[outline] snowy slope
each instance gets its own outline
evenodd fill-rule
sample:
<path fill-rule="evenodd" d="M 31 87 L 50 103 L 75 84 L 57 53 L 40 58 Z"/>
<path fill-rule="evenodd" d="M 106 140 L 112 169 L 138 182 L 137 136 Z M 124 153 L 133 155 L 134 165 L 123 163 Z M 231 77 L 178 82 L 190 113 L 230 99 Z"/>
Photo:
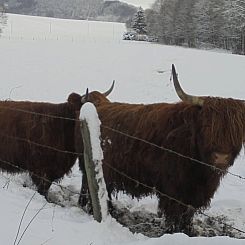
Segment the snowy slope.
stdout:
<path fill-rule="evenodd" d="M 179 101 L 169 80 L 171 64 L 175 62 L 181 84 L 187 92 L 197 95 L 208 95 L 241 98 L 245 98 L 244 83 L 245 57 L 221 53 L 204 51 L 139 42 L 122 41 L 122 34 L 125 30 L 124 24 L 66 20 L 14 15 L 9 15 L 8 25 L 5 29 L 0 39 L 0 99 L 64 102 L 72 91 L 83 94 L 87 87 L 91 90 L 106 91 L 111 84 L 112 80 L 116 79 L 116 85 L 110 99 L 116 101 L 139 103 L 151 103 L 163 101 Z M 159 238 L 149 238 L 139 234 L 133 234 L 114 220 L 109 218 L 106 222 L 99 224 L 91 217 L 78 208 L 76 204 L 78 196 L 53 184 L 50 194 L 65 205 L 63 207 L 47 204 L 42 196 L 36 193 L 31 202 L 24 217 L 19 234 L 19 238 L 29 222 L 43 205 L 45 206 L 29 226 L 19 244 L 31 245 L 36 244 L 50 244 L 54 245 L 81 244 L 111 245 L 117 244 L 134 245 L 183 244 L 244 244 L 245 240 L 234 239 L 226 237 L 202 238 L 189 238 L 183 234 L 165 235 Z M 29 182 L 27 175 L 13 176 L 0 173 L 0 199 L 1 235 L 0 244 L 13 244 L 17 233 L 22 214 L 27 204 L 35 192 L 34 187 L 26 188 L 22 187 L 23 183 Z M 228 223 L 240 229 L 245 230 L 245 181 L 227 174 L 211 203 L 211 208 L 204 212 L 215 217 L 225 216 Z M 123 196 L 121 201 L 121 205 L 127 205 L 132 211 L 143 210 L 156 212 L 156 199 L 147 198 L 139 202 Z M 81 182 L 81 175 L 76 165 L 71 175 L 65 177 L 61 184 L 74 192 L 79 193 Z M 244 157 L 243 152 L 230 171 L 245 177 Z"/>

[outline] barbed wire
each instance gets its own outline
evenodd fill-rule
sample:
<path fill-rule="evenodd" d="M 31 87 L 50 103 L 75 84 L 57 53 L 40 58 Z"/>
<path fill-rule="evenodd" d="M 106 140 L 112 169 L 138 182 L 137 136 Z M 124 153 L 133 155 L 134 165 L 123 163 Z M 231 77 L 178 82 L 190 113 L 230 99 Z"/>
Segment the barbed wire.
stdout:
<path fill-rule="evenodd" d="M 114 171 L 137 184 L 137 186 L 140 185 L 148 189 L 152 190 L 153 193 L 157 193 L 161 196 L 162 196 L 183 206 L 194 211 L 195 212 L 197 211 L 204 216 L 209 218 L 210 219 L 215 221 L 232 229 L 245 234 L 245 230 L 242 230 L 238 228 L 224 222 L 219 220 L 214 217 L 210 216 L 207 214 L 189 204 L 187 204 L 167 194 L 160 191 L 154 187 L 152 187 L 139 181 L 120 171 L 109 164 L 105 162 L 103 162 L 103 163 Z M 211 224 L 210 227 L 212 227 Z"/>
<path fill-rule="evenodd" d="M 212 165 L 204 162 L 182 154 L 170 149 L 156 144 L 143 139 L 139 138 L 135 136 L 130 135 L 115 129 L 111 128 L 107 126 L 102 125 L 100 126 L 106 129 L 107 129 L 125 136 L 133 139 L 150 145 L 161 150 L 163 150 L 176 155 L 180 157 L 185 158 L 194 162 L 196 162 L 200 164 L 210 168 L 214 170 L 215 171 L 221 172 L 224 174 L 229 174 L 240 179 L 245 180 L 245 177 L 233 173 L 228 171 L 229 170 L 224 170 L 215 166 Z"/>
<path fill-rule="evenodd" d="M 12 139 L 16 139 L 16 140 L 25 142 L 31 145 L 33 145 L 44 148 L 55 151 L 60 153 L 69 154 L 77 156 L 83 156 L 84 154 L 80 152 L 71 151 L 63 150 L 62 150 L 58 148 L 42 144 L 32 141 L 30 139 L 18 137 L 16 136 L 12 136 L 4 134 L 0 132 L 0 136 L 1 136 Z"/>
<path fill-rule="evenodd" d="M 125 136 L 126 137 L 139 141 L 143 142 L 161 150 L 166 151 L 172 154 L 174 154 L 180 157 L 185 158 L 194 162 L 198 163 L 202 165 L 210 168 L 214 171 L 217 171 L 224 174 L 228 174 L 234 177 L 238 178 L 245 181 L 245 177 L 238 174 L 233 173 L 227 170 L 224 170 L 208 163 L 198 160 L 180 153 L 173 150 L 156 144 L 151 142 L 144 139 L 139 138 L 120 131 L 104 125 L 101 125 L 101 127 L 110 130 L 114 132 Z M 7 106 L 0 106 L 0 108 L 15 111 L 37 115 L 55 119 L 59 119 L 72 121 L 80 123 L 80 120 L 78 119 L 71 118 L 42 113 L 35 112 L 21 109 Z M 63 150 L 50 146 L 31 141 L 31 140 L 14 136 L 9 136 L 2 133 L 0 133 L 0 135 L 11 138 L 19 140 L 28 142 L 30 144 L 34 144 L 34 145 L 50 149 L 58 152 L 77 155 L 82 157 L 83 153 L 67 151 Z"/>
<path fill-rule="evenodd" d="M 107 162 L 103 162 L 103 163 L 114 171 L 128 179 L 134 182 L 138 185 L 140 185 L 151 190 L 152 190 L 153 193 L 158 193 L 159 195 L 169 199 L 169 200 L 173 201 L 194 211 L 195 212 L 197 211 L 204 216 L 209 218 L 217 222 L 241 233 L 244 233 L 245 235 L 245 231 L 219 220 L 214 217 L 210 216 L 199 210 L 195 208 L 191 205 L 183 202 L 160 191 L 154 187 L 152 187 L 137 180 L 131 177 L 124 173 L 113 167 L 109 164 Z M 52 182 L 46 178 L 38 175 L 31 172 L 28 173 L 34 176 L 53 184 L 59 187 L 63 190 L 64 189 L 68 190 L 71 193 L 77 195 L 81 195 L 81 193 L 79 193 L 69 189 L 70 188 L 66 187 L 54 182 Z M 8 161 L 6 161 L 2 159 L 0 159 L 0 161 L 5 163 L 20 170 L 24 172 L 26 170 L 20 167 L 15 164 Z M 83 195 L 87 196 L 87 194 L 83 194 Z M 208 226 L 212 227 L 211 225 Z"/>
<path fill-rule="evenodd" d="M 50 181 L 49 179 L 34 173 L 17 165 L 16 164 L 9 161 L 4 160 L 0 158 L 0 162 L 4 163 L 8 165 L 21 171 L 22 172 L 28 172 L 30 176 L 34 176 L 40 179 L 40 180 L 44 180 L 44 181 L 59 187 L 63 190 L 64 189 L 75 195 L 79 195 L 81 194 L 79 191 L 79 193 L 72 190 L 67 187 L 63 186 L 62 185 L 55 182 Z M 87 196 L 87 194 L 83 194 L 81 195 Z M 0 174 L 3 174 L 1 171 Z"/>
<path fill-rule="evenodd" d="M 109 164 L 105 162 L 103 163 L 114 171 L 123 176 L 129 179 L 137 184 L 149 189 L 152 190 L 153 193 L 158 193 L 159 195 L 169 199 L 170 200 L 175 202 L 192 210 L 196 212 L 198 210 L 197 209 L 190 205 L 183 202 L 160 191 L 154 187 L 152 187 L 137 180 L 120 171 L 113 167 Z M 29 172 L 29 174 L 55 185 L 61 188 L 62 190 L 65 189 L 71 193 L 76 195 L 80 195 L 81 193 L 76 192 L 66 187 L 54 182 L 52 182 L 46 178 L 38 175 L 32 172 Z M 208 215 L 201 211 L 198 212 L 203 215 L 205 215 L 204 216 L 214 220 L 219 223 L 228 227 L 241 233 L 244 233 L 245 235 L 245 231 L 242 230 L 231 225 L 221 221 L 215 218 Z M 16 168 L 24 172 L 28 171 L 24 169 L 15 164 L 8 161 L 6 161 L 0 158 L 0 161 L 11 166 Z M 88 195 L 86 194 L 82 194 L 86 196 Z M 78 153 L 73 153 L 76 154 Z"/>
<path fill-rule="evenodd" d="M 160 146 L 148 141 L 125 133 L 107 126 L 102 125 L 101 127 L 107 129 L 135 140 L 143 142 L 149 145 L 168 152 L 174 154 L 178 155 L 180 157 L 185 158 L 203 165 L 217 171 L 224 173 L 228 173 L 240 179 L 245 180 L 244 177 L 216 167 L 207 163 L 198 160 L 182 154 L 168 148 Z M 179 204 L 195 211 L 197 210 L 193 206 L 186 204 L 181 201 L 162 192 L 153 187 L 149 186 L 134 179 L 124 173 L 119 171 L 106 163 L 105 164 L 118 173 L 140 185 L 150 189 L 154 192 L 166 198 Z M 73 154 L 78 156 L 82 156 L 82 153 L 63 150 L 50 146 L 38 143 L 25 138 L 7 135 L 0 133 L 0 135 L 17 140 L 26 142 L 37 146 L 46 148 L 66 154 Z M 79 122 L 81 122 L 77 119 L 64 117 L 48 114 L 40 113 L 26 110 L 10 107 L 0 106 L 2 108 L 20 112 L 36 115 L 48 117 L 55 119 L 69 120 Z M 82 194 L 73 191 L 68 188 L 54 182 L 52 182 L 46 178 L 38 175 L 30 171 L 29 174 L 48 182 L 68 191 L 73 194 L 79 195 Z M 242 230 L 220 221 L 200 211 L 201 214 L 209 218 L 214 220 L 219 223 L 231 228 L 241 233 L 245 233 L 245 231 Z M 0 158 L 0 161 L 11 166 L 16 168 L 24 172 L 28 171 L 20 167 L 15 164 Z M 86 195 L 88 194 L 83 194 Z"/>
<path fill-rule="evenodd" d="M 42 116 L 54 119 L 59 119 L 71 121 L 79 122 L 79 119 L 70 118 L 66 117 L 58 116 L 50 114 L 42 113 L 26 110 L 13 107 L 9 106 L 4 106 L 0 105 L 1 110 L 2 109 L 6 109 L 12 111 L 22 112 L 25 113 L 35 115 Z M 7 103 L 8 102 L 17 102 L 15 101 L 3 101 Z M 32 103 L 36 103 L 34 102 L 29 102 Z M 41 103 L 43 103 L 42 101 Z"/>

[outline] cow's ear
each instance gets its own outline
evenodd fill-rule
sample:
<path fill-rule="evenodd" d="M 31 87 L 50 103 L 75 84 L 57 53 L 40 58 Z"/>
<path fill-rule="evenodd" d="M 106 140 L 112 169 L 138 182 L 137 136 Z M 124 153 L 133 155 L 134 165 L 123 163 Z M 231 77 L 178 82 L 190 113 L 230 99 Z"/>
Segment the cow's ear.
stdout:
<path fill-rule="evenodd" d="M 74 106 L 75 106 L 76 110 L 80 110 L 80 109 L 82 105 L 81 100 L 81 96 L 78 94 L 76 93 L 72 93 L 68 96 L 68 100 L 67 98 L 68 103 Z"/>

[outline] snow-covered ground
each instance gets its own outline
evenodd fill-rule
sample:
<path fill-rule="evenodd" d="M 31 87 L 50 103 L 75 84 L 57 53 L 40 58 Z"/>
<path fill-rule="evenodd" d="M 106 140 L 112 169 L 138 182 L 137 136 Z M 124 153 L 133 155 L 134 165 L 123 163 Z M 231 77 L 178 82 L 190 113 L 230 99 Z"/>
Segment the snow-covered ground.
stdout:
<path fill-rule="evenodd" d="M 180 81 L 184 89 L 190 94 L 230 97 L 245 99 L 244 83 L 245 57 L 218 52 L 205 51 L 141 42 L 122 41 L 122 35 L 125 30 L 124 24 L 66 20 L 14 15 L 9 15 L 8 25 L 4 29 L 0 41 L 0 99 L 64 102 L 71 92 L 85 93 L 86 89 L 105 91 L 110 87 L 112 80 L 116 79 L 116 86 L 109 99 L 116 101 L 139 103 L 172 102 L 179 101 L 170 81 L 170 69 L 173 62 L 176 66 Z M 32 188 L 24 188 L 23 184 L 28 184 L 29 180 L 26 175 L 14 176 L 0 173 L 0 199 L 1 235 L 0 244 L 13 244 L 17 235 L 20 240 L 19 244 L 31 245 L 35 244 L 72 245 L 80 244 L 107 245 L 118 244 L 131 245 L 190 244 L 244 244 L 245 240 L 223 237 L 206 238 L 202 237 L 190 238 L 184 234 L 164 235 L 158 238 L 149 238 L 140 234 L 134 234 L 111 218 L 100 224 L 76 206 L 78 196 L 74 193 L 79 193 L 81 182 L 81 175 L 76 164 L 71 174 L 65 177 L 60 184 L 73 191 L 53 185 L 49 193 L 58 201 L 63 203 L 63 207 L 48 203 Z M 245 180 L 227 174 L 222 182 L 209 209 L 205 211 L 208 215 L 216 217 L 225 216 L 225 221 L 240 229 L 245 231 Z M 119 199 L 121 205 L 125 205 L 132 211 L 142 210 L 156 212 L 156 200 L 149 197 L 138 202 L 122 195 Z M 230 171 L 239 175 L 245 177 L 244 157 L 243 152 Z M 20 225 L 22 214 L 32 196 L 31 202 Z M 28 223 L 33 218 L 33 222 L 27 227 Z M 34 217 L 40 209 L 38 215 Z"/>

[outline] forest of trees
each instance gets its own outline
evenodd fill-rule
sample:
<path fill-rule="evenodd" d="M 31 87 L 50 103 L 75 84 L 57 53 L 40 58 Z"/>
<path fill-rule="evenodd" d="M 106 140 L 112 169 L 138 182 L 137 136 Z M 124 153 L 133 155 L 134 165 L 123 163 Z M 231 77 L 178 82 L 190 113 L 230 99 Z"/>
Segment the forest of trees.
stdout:
<path fill-rule="evenodd" d="M 147 34 L 157 38 L 161 43 L 173 45 L 179 45 L 198 48 L 221 48 L 229 50 L 237 54 L 245 54 L 245 0 L 156 0 L 150 9 L 144 11 L 135 7 L 116 0 L 111 1 L 103 0 L 0 0 L 0 11 L 2 6 L 7 3 L 8 12 L 13 13 L 26 14 L 61 18 L 86 19 L 126 22 L 127 27 L 130 27 L 139 33 Z M 3 11 L 0 17 L 0 31 L 6 21 L 6 16 Z M 143 29 L 137 28 L 143 24 Z"/>
<path fill-rule="evenodd" d="M 215 48 L 222 48 L 230 50 L 234 53 L 239 54 L 245 54 L 245 0 L 156 0 L 151 9 L 145 10 L 148 34 L 157 36 L 162 43 L 176 45 L 185 45 L 191 47 L 205 47 L 209 46 Z"/>
<path fill-rule="evenodd" d="M 103 2 L 103 0 L 8 0 L 8 12 L 12 13 L 23 14 L 43 16 L 63 18 L 86 18 L 89 16 L 93 17 L 97 14 L 98 9 Z"/>
<path fill-rule="evenodd" d="M 111 1 L 103 0 L 6 0 L 8 3 L 8 12 L 11 13 L 33 15 L 51 17 L 59 18 L 78 19 L 89 19 L 106 21 L 110 21 L 125 22 L 137 11 L 137 7 L 115 0 Z"/>

